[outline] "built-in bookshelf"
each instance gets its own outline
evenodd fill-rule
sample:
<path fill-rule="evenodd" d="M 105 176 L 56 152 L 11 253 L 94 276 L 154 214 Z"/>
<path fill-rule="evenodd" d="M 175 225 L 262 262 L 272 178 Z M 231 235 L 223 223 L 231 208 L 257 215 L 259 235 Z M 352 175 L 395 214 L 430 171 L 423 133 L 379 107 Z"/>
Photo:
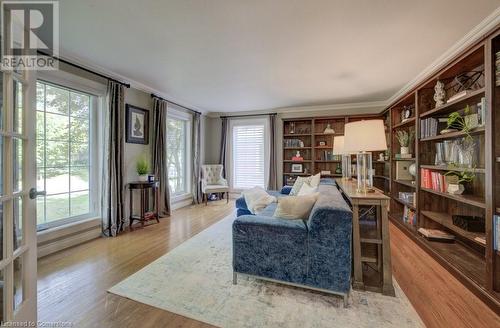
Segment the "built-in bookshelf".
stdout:
<path fill-rule="evenodd" d="M 342 176 L 342 156 L 333 154 L 333 147 L 334 137 L 344 135 L 344 127 L 346 123 L 360 120 L 377 119 L 384 119 L 386 123 L 387 140 L 390 140 L 390 116 L 388 110 L 380 115 L 344 116 L 283 119 L 283 158 L 282 162 L 283 184 L 292 185 L 297 177 L 321 173 L 322 177 L 329 177 L 333 178 Z M 390 163 L 389 152 L 373 152 L 374 185 L 388 194 L 390 189 Z M 298 154 L 303 160 L 296 160 Z M 356 157 L 351 156 L 354 164 Z"/>
<path fill-rule="evenodd" d="M 496 31 L 441 68 L 431 77 L 388 107 L 391 118 L 391 191 L 390 218 L 392 222 L 411 237 L 430 254 L 496 311 L 500 311 L 500 253 L 495 249 L 494 241 L 498 236 L 498 227 L 494 226 L 494 215 L 500 215 L 500 123 L 500 35 Z M 401 148 L 397 138 L 399 130 L 414 133 L 415 137 L 409 146 L 408 155 L 401 154 Z M 459 225 L 457 216 L 475 217 L 484 229 L 467 229 Z M 421 228 L 438 230 L 453 238 L 452 242 L 424 237 Z M 464 129 L 455 123 L 448 127 L 450 115 L 456 115 L 467 120 L 468 129 Z M 452 176 L 465 174 L 470 178 L 460 182 L 464 188 L 463 193 L 451 193 L 458 180 Z"/>

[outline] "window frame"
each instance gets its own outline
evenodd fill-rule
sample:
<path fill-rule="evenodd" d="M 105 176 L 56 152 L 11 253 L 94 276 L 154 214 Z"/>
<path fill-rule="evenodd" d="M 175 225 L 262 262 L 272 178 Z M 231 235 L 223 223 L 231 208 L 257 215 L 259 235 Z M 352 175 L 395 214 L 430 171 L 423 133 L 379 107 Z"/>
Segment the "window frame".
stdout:
<path fill-rule="evenodd" d="M 244 126 L 263 125 L 264 129 L 264 136 L 263 140 L 264 144 L 264 189 L 268 188 L 267 187 L 269 176 L 270 145 L 269 139 L 270 137 L 269 131 L 270 127 L 270 123 L 268 118 L 261 118 L 252 117 L 246 118 L 231 119 L 229 123 L 229 134 L 228 147 L 229 151 L 228 162 L 228 168 L 224 168 L 227 176 L 231 192 L 235 192 L 238 193 L 246 190 L 241 188 L 236 188 L 234 185 L 234 174 L 235 176 L 234 167 L 234 152 L 233 148 L 234 146 L 233 142 L 234 138 L 234 128 L 237 126 Z"/>
<path fill-rule="evenodd" d="M 99 132 L 102 124 L 101 114 L 104 102 L 104 89 L 101 90 L 88 86 L 83 79 L 73 75 L 67 75 L 63 77 L 46 74 L 42 74 L 37 78 L 36 83 L 40 82 L 54 87 L 85 94 L 91 95 L 89 114 L 89 173 L 89 213 L 81 215 L 72 216 L 57 220 L 40 224 L 37 223 L 37 232 L 39 232 L 82 221 L 100 216 L 101 188 L 99 173 L 102 168 L 100 162 L 101 157 L 98 149 L 101 139 Z M 71 189 L 68 192 L 71 198 Z M 46 189 L 46 184 L 43 188 Z"/>
<path fill-rule="evenodd" d="M 171 194 L 171 200 L 173 203 L 187 199 L 192 197 L 192 185 L 192 145 L 192 121 L 193 123 L 192 115 L 174 106 L 169 104 L 167 112 L 167 120 L 171 119 L 183 121 L 186 123 L 185 140 L 186 144 L 185 149 L 185 154 L 186 158 L 185 163 L 185 173 L 186 191 L 181 193 Z M 167 152 L 169 151 L 167 146 Z M 169 136 L 167 134 L 166 138 Z"/>

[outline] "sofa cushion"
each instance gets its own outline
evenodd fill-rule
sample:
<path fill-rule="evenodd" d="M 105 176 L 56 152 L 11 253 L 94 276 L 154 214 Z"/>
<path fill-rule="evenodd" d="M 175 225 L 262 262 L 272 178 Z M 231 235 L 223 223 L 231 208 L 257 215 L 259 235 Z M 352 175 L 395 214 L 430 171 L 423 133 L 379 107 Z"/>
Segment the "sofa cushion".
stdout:
<path fill-rule="evenodd" d="M 298 194 L 301 188 L 304 183 L 310 183 L 311 179 L 311 177 L 297 177 L 293 186 L 289 194 L 290 196 L 294 196 Z"/>
<path fill-rule="evenodd" d="M 297 196 L 303 196 L 312 194 L 316 192 L 317 192 L 317 187 L 311 186 L 310 184 L 306 183 L 304 183 L 301 188 Z"/>
<path fill-rule="evenodd" d="M 306 220 L 309 216 L 312 209 L 316 201 L 319 196 L 319 193 L 315 193 L 310 195 L 300 196 L 293 196 L 283 197 L 278 200 L 277 208 L 273 216 L 285 219 L 298 220 Z"/>

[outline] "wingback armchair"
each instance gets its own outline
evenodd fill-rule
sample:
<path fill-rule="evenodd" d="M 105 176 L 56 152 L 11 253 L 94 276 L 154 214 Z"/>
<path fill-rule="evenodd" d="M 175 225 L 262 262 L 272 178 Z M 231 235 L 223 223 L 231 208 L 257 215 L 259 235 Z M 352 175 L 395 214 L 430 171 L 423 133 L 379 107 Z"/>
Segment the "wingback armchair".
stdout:
<path fill-rule="evenodd" d="M 209 194 L 214 193 L 226 193 L 227 202 L 229 202 L 229 188 L 227 180 L 223 178 L 222 173 L 224 168 L 223 165 L 216 164 L 218 165 L 202 165 L 202 191 L 206 206 L 208 204 L 208 200 Z"/>

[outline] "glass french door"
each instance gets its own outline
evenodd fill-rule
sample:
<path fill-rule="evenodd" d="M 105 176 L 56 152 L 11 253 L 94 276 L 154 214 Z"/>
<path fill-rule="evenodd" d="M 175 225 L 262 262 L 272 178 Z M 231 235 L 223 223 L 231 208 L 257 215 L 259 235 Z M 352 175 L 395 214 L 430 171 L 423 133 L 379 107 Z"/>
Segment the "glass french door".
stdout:
<path fill-rule="evenodd" d="M 37 265 L 36 222 L 36 190 L 32 188 L 36 185 L 35 164 L 35 86 L 35 72 L 31 71 L 16 72 L 4 71 L 0 73 L 1 88 L 0 103 L 0 248 L 0 321 L 5 322 L 9 321 L 36 322 Z"/>

